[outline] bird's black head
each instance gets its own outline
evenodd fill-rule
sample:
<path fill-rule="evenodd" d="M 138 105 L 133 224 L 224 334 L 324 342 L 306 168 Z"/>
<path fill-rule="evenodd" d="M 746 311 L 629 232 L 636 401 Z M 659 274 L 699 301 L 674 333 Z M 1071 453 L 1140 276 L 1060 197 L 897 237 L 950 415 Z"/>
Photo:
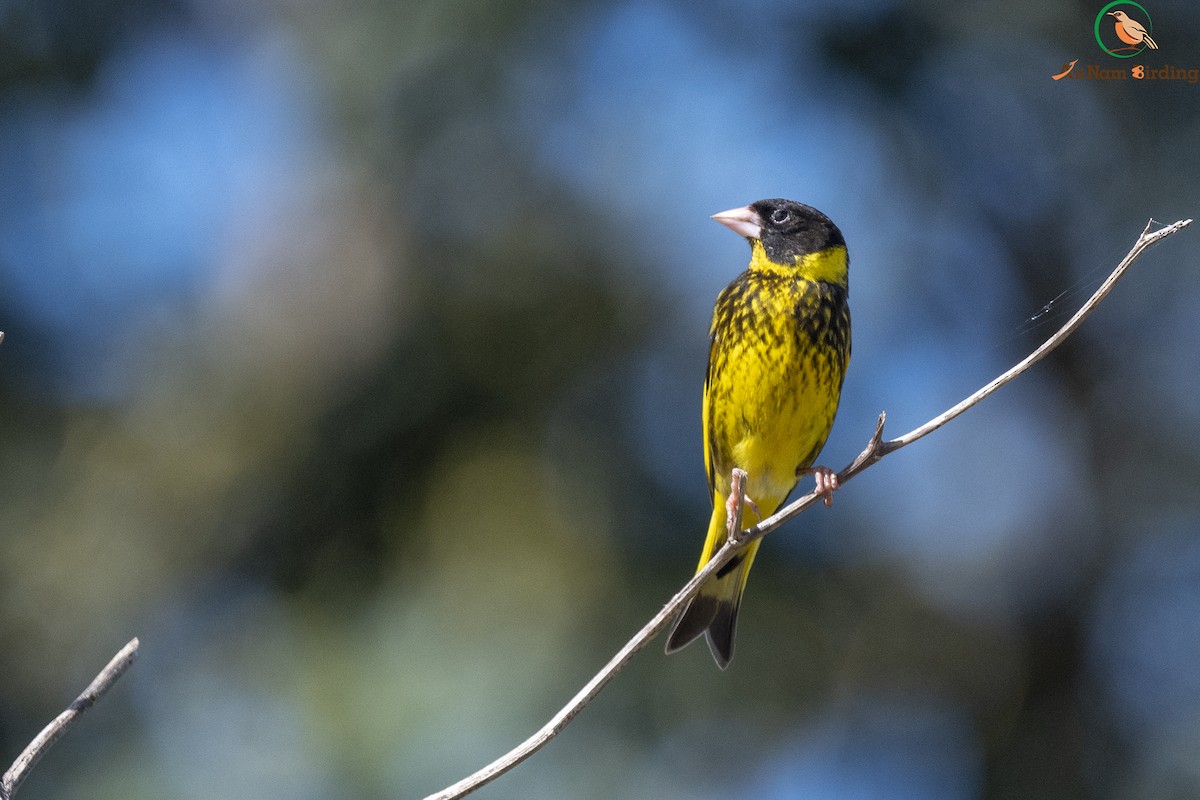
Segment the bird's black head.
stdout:
<path fill-rule="evenodd" d="M 839 229 L 825 214 L 810 206 L 784 199 L 768 199 L 755 202 L 749 206 L 759 220 L 758 224 L 761 230 L 759 237 L 769 258 L 779 263 L 791 263 L 794 257 L 815 253 L 833 246 L 845 246 L 845 241 Z"/>
<path fill-rule="evenodd" d="M 765 256 L 765 262 L 792 269 L 806 263 L 805 273 L 814 276 L 809 278 L 844 283 L 848 261 L 845 249 L 845 241 L 839 229 L 827 216 L 810 206 L 784 199 L 759 200 L 751 205 L 716 214 L 713 218 L 748 239 L 752 245 L 752 253 L 761 242 L 761 256 Z M 752 256 L 751 267 L 754 268 L 756 256 Z"/>

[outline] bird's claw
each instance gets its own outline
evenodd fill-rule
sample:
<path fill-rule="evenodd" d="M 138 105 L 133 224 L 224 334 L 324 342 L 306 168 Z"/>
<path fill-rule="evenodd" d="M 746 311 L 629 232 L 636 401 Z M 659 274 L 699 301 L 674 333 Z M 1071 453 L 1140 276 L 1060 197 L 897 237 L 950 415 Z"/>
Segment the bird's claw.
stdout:
<path fill-rule="evenodd" d="M 824 504 L 827 508 L 831 508 L 833 503 L 833 493 L 840 487 L 836 472 L 827 467 L 821 466 L 814 466 L 803 471 L 814 476 L 816 486 L 815 491 L 822 496 Z"/>

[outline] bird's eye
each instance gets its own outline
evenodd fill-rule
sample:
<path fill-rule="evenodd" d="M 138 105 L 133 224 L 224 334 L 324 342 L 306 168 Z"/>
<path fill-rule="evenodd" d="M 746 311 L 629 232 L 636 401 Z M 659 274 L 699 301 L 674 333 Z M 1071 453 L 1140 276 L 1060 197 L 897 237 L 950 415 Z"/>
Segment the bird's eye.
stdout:
<path fill-rule="evenodd" d="M 777 208 L 772 211 L 771 215 L 771 221 L 776 224 L 782 224 L 788 221 L 791 217 L 791 212 L 783 208 Z"/>

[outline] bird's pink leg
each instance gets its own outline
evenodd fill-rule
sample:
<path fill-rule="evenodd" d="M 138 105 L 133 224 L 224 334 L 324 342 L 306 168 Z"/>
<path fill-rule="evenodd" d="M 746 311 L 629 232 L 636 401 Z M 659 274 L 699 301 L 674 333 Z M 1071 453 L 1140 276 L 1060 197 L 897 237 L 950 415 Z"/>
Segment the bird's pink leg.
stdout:
<path fill-rule="evenodd" d="M 735 495 L 731 494 L 727 500 L 726 504 L 727 514 L 727 518 L 731 518 L 735 512 L 736 500 Z M 749 496 L 744 496 L 744 506 L 749 508 L 761 519 L 762 515 L 757 505 Z"/>

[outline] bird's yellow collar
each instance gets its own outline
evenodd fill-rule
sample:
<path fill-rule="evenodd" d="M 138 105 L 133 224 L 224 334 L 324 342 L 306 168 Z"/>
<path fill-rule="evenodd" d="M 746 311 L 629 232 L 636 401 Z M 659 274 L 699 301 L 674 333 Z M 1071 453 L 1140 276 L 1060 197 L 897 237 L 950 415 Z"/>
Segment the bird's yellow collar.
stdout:
<path fill-rule="evenodd" d="M 752 240 L 752 254 L 749 270 L 797 276 L 807 280 L 834 283 L 843 285 L 847 283 L 848 258 L 846 247 L 842 246 L 829 247 L 818 252 L 796 257 L 794 265 L 787 265 L 774 262 L 767 255 L 760 240 Z"/>

